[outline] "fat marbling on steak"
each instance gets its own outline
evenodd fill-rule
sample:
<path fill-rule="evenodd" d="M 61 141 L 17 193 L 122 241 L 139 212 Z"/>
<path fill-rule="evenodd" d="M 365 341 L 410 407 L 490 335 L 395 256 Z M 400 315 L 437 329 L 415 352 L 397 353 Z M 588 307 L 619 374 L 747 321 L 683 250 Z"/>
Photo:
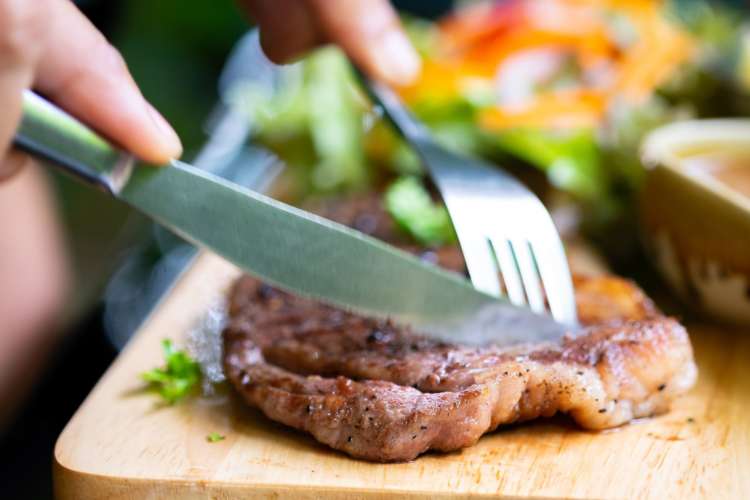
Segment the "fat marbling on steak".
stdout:
<path fill-rule="evenodd" d="M 576 278 L 576 294 L 582 329 L 567 336 L 560 343 L 478 348 L 443 343 L 420 337 L 418 333 L 386 321 L 362 317 L 278 290 L 249 277 L 243 277 L 235 284 L 230 300 L 230 322 L 224 333 L 224 369 L 229 380 L 247 403 L 262 410 L 269 418 L 307 432 L 325 444 L 359 458 L 383 462 L 411 460 L 427 450 L 449 451 L 473 445 L 482 435 L 502 425 L 562 413 L 569 414 L 582 428 L 605 429 L 668 410 L 671 401 L 694 385 L 696 374 L 690 341 L 684 328 L 673 319 L 661 316 L 644 294 L 631 283 L 614 277 Z M 371 198 L 322 208 L 322 213 L 403 246 L 390 221 Z M 423 253 L 424 257 L 453 269 L 462 267 L 460 252 L 454 247 Z"/>

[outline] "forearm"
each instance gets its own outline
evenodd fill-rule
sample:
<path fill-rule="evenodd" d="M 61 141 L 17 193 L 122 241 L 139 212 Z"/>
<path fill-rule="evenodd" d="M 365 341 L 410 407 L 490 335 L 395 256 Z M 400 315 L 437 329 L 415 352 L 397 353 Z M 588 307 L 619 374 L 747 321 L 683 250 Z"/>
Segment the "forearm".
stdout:
<path fill-rule="evenodd" d="M 23 169 L 14 179 L 0 185 L 0 226 L 0 402 L 0 429 L 1 431 L 41 372 L 52 348 L 56 344 L 59 322 L 69 288 L 69 274 L 64 243 L 56 210 L 46 178 L 37 167 Z"/>

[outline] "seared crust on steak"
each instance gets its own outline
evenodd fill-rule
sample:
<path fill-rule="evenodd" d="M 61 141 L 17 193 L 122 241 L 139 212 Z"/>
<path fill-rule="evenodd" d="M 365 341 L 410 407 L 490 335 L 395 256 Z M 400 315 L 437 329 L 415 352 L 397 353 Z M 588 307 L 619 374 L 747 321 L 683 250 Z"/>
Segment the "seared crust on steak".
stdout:
<path fill-rule="evenodd" d="M 672 398 L 690 389 L 697 375 L 687 333 L 675 320 L 661 316 L 642 292 L 629 282 L 614 277 L 576 278 L 579 315 L 587 327 L 557 344 L 475 348 L 432 341 L 386 321 L 362 317 L 282 292 L 247 276 L 236 282 L 230 301 L 230 322 L 224 333 L 224 364 L 227 377 L 247 403 L 262 410 L 268 417 L 313 435 L 318 441 L 360 458 L 382 462 L 411 460 L 427 450 L 451 451 L 474 444 L 484 434 L 500 425 L 565 412 L 584 428 L 603 429 L 666 411 Z M 442 249 L 438 255 L 454 264 L 456 249 Z M 383 226 L 382 215 L 377 215 L 371 227 Z M 340 215 L 335 218 L 351 224 L 352 220 Z"/>

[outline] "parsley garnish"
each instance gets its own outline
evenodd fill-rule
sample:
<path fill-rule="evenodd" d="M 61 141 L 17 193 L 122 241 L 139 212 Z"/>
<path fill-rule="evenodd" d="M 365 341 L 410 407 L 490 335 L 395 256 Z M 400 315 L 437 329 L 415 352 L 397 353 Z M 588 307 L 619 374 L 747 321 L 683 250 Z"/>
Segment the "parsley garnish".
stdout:
<path fill-rule="evenodd" d="M 216 432 L 212 432 L 206 436 L 207 441 L 211 443 L 213 443 L 221 441 L 225 439 L 225 436 L 222 435 Z"/>
<path fill-rule="evenodd" d="M 162 343 L 166 366 L 150 370 L 140 375 L 168 404 L 173 404 L 186 396 L 194 390 L 201 378 L 200 365 L 190 357 L 185 351 L 177 350 L 169 339 L 165 339 Z"/>

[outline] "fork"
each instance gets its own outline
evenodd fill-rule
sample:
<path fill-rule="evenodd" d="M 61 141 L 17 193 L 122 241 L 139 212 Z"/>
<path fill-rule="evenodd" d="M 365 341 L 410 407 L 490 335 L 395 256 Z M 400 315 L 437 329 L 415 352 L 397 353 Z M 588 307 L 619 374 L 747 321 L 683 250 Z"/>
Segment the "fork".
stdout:
<path fill-rule="evenodd" d="M 571 274 L 560 237 L 547 210 L 539 199 L 520 182 L 503 170 L 472 157 L 457 154 L 439 145 L 424 126 L 409 112 L 390 88 L 357 72 L 367 91 L 400 133 L 420 156 L 423 164 L 440 193 L 448 211 L 462 250 L 472 284 L 477 289 L 494 296 L 506 295 L 512 304 L 530 307 L 535 313 L 546 313 L 548 304 L 552 317 L 560 323 L 576 325 L 577 318 Z"/>

